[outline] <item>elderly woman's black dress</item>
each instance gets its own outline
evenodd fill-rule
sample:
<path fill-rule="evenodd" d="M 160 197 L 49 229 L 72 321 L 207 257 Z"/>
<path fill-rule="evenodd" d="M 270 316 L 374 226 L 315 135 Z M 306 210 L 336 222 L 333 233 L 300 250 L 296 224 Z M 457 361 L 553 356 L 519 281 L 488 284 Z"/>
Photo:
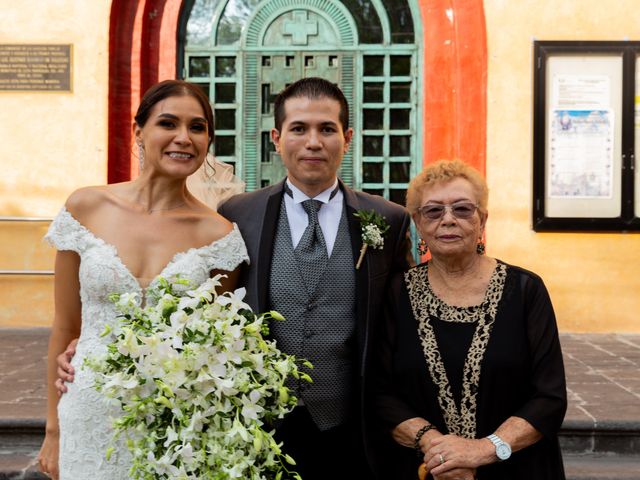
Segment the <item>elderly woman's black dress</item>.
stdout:
<path fill-rule="evenodd" d="M 494 432 L 510 416 L 523 417 L 544 436 L 539 442 L 515 453 L 508 460 L 481 467 L 477 471 L 478 480 L 561 480 L 565 478 L 557 434 L 566 410 L 566 389 L 563 363 L 556 322 L 550 298 L 540 277 L 528 271 L 499 261 L 488 287 L 483 305 L 467 308 L 450 307 L 438 299 L 429 288 L 427 277 L 428 264 L 422 264 L 395 278 L 392 284 L 386 328 L 376 337 L 374 368 L 369 368 L 370 405 L 380 428 L 387 432 L 409 418 L 422 417 L 433 423 L 441 433 L 454 433 L 471 438 L 482 438 Z M 414 450 L 389 442 L 380 452 L 384 465 L 381 478 L 415 480 L 420 461 Z"/>

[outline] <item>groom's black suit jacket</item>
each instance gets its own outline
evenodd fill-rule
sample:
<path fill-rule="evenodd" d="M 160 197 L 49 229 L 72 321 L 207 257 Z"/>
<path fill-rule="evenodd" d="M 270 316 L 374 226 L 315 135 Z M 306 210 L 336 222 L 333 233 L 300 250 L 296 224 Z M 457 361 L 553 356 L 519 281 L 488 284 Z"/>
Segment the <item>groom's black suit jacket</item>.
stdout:
<path fill-rule="evenodd" d="M 353 215 L 358 210 L 374 210 L 384 216 L 390 227 L 385 236 L 384 245 L 381 250 L 368 249 L 361 266 L 356 272 L 356 328 L 358 357 L 356 361 L 359 370 L 361 407 L 364 395 L 363 380 L 368 357 L 376 352 L 369 352 L 368 348 L 378 327 L 391 273 L 406 270 L 410 258 L 408 230 L 410 218 L 405 209 L 380 197 L 351 189 L 339 181 L 344 197 L 353 253 L 354 263 L 358 259 L 362 243 L 360 220 Z M 239 284 L 247 288 L 245 300 L 256 312 L 264 312 L 270 309 L 268 294 L 271 264 L 273 260 L 273 248 L 284 189 L 284 180 L 276 184 L 256 191 L 233 196 L 218 208 L 219 213 L 231 221 L 237 223 L 247 247 L 250 260 L 250 265 L 244 264 Z M 371 436 L 363 431 L 366 440 Z"/>

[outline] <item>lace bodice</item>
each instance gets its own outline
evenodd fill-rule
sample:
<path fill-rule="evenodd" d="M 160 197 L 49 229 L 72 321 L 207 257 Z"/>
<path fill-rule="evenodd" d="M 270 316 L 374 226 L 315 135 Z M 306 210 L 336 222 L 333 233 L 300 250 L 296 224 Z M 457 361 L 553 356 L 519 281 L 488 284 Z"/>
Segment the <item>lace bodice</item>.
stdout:
<path fill-rule="evenodd" d="M 94 480 L 126 478 L 131 461 L 122 444 L 108 463 L 104 457 L 111 437 L 108 418 L 115 413 L 93 388 L 93 373 L 81 367 L 86 356 L 103 353 L 111 340 L 109 336 L 100 337 L 107 324 L 113 325 L 117 313 L 108 298 L 112 293 L 136 292 L 148 303 L 153 301 L 153 292 L 160 276 L 169 277 L 178 274 L 198 285 L 205 281 L 214 269 L 231 271 L 244 261 L 248 261 L 247 251 L 239 230 L 235 223 L 231 232 L 208 245 L 177 253 L 145 290 L 121 260 L 115 247 L 96 236 L 79 222 L 63 207 L 50 226 L 45 239 L 59 250 L 75 251 L 80 257 L 79 277 L 82 308 L 82 319 L 81 332 L 75 355 L 72 363 L 76 371 L 75 380 L 59 403 L 60 435 L 60 479 L 90 478 Z"/>

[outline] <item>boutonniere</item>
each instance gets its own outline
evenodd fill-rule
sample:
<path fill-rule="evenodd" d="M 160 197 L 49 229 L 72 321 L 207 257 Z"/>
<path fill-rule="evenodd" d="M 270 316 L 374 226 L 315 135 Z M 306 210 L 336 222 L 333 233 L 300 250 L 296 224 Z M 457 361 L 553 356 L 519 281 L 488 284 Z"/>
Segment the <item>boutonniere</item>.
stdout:
<path fill-rule="evenodd" d="M 357 210 L 354 214 L 360 221 L 361 226 L 362 244 L 358 260 L 356 264 L 356 269 L 359 269 L 363 260 L 368 247 L 375 249 L 382 249 L 384 245 L 384 235 L 390 227 L 385 218 L 373 210 L 368 211 L 362 210 Z"/>

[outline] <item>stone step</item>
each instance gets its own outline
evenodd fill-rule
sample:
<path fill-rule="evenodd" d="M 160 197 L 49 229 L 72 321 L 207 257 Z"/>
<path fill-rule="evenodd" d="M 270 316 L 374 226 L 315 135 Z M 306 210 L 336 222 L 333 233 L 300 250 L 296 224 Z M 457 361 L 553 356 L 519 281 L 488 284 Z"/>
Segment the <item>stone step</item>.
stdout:
<path fill-rule="evenodd" d="M 564 460 L 566 480 L 640 480 L 640 455 L 610 455 L 592 454 L 588 455 L 564 454 Z M 48 478 L 38 472 L 36 465 L 37 448 L 27 449 L 10 449 L 0 448 L 0 480 L 40 480 Z"/>
<path fill-rule="evenodd" d="M 638 408 L 638 420 L 615 421 L 589 422 L 577 421 L 569 419 L 565 420 L 560 435 L 560 444 L 563 452 L 568 454 L 583 455 L 593 454 L 604 455 L 629 455 L 640 454 L 640 408 Z"/>
<path fill-rule="evenodd" d="M 640 453 L 625 455 L 617 455 L 589 454 L 585 455 L 569 454 L 564 454 L 564 459 L 565 471 L 567 480 L 640 480 Z"/>
<path fill-rule="evenodd" d="M 640 480 L 640 382 L 638 378 L 640 363 L 640 334 L 562 334 L 561 338 L 565 359 L 569 397 L 569 405 L 560 436 L 568 480 Z M 44 418 L 46 413 L 45 362 L 49 330 L 40 328 L 22 329 L 0 329 L 0 480 L 22 478 L 27 480 L 45 478 L 35 473 L 34 462 L 44 434 Z"/>
<path fill-rule="evenodd" d="M 37 479 L 48 478 L 38 472 L 36 466 L 36 457 L 44 437 L 44 419 L 15 419 L 0 418 L 0 480 Z"/>
<path fill-rule="evenodd" d="M 39 472 L 36 466 L 36 460 L 37 450 L 21 453 L 16 453 L 9 455 L 5 455 L 0 450 L 0 480 L 43 480 L 49 477 Z"/>
<path fill-rule="evenodd" d="M 579 429 L 580 425 L 575 425 L 572 429 L 564 428 L 561 434 L 561 441 L 567 480 L 640 480 L 640 450 L 635 443 L 640 436 L 639 430 L 630 430 L 628 425 L 618 426 L 618 429 L 600 430 L 591 428 Z M 0 480 L 30 480 L 47 478 L 37 472 L 35 460 L 44 436 L 44 419 L 0 419 Z"/>

